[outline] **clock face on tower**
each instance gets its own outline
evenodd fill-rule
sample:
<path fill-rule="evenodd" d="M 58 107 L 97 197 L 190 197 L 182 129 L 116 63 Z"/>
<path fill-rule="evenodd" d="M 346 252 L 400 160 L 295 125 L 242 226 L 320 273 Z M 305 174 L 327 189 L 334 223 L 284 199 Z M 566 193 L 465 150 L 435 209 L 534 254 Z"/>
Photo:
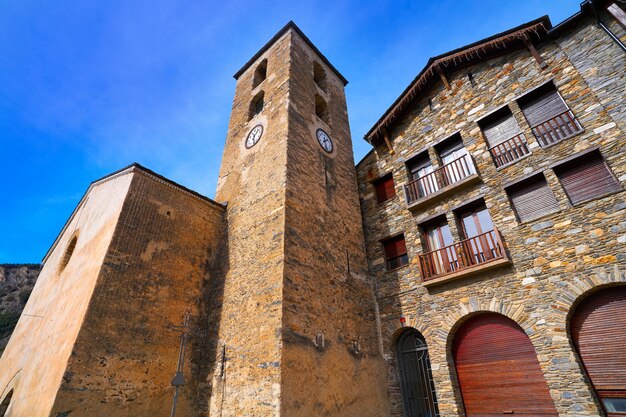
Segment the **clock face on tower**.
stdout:
<path fill-rule="evenodd" d="M 334 148 L 334 146 L 332 140 L 328 134 L 322 129 L 317 129 L 316 134 L 317 139 L 321 147 L 328 153 L 332 153 Z"/>
<path fill-rule="evenodd" d="M 263 133 L 263 126 L 259 124 L 260 125 L 257 125 L 253 128 L 251 130 L 247 136 L 245 141 L 245 145 L 246 149 L 250 149 L 251 148 L 258 143 Z"/>

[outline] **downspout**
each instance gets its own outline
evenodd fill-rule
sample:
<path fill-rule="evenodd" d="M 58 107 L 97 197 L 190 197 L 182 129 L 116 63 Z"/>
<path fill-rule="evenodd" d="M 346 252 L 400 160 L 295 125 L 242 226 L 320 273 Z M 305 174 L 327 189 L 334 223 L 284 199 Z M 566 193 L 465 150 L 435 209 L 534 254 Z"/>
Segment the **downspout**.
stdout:
<path fill-rule="evenodd" d="M 600 14 L 596 4 L 593 0 L 588 0 L 592 7 L 593 14 L 595 15 L 597 23 L 607 34 L 610 38 L 614 40 L 617 45 L 626 53 L 626 47 L 614 33 L 602 22 Z"/>

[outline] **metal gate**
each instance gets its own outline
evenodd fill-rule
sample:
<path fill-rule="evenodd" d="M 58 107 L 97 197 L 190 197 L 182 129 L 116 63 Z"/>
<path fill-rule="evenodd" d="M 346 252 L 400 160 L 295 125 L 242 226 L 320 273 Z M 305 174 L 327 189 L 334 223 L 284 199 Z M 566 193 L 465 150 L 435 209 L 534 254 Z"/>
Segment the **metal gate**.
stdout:
<path fill-rule="evenodd" d="M 414 330 L 410 330 L 401 335 L 398 341 L 397 348 L 397 355 L 399 367 L 399 372 L 405 417 L 439 417 L 436 395 L 427 346 L 425 340 L 421 334 Z"/>

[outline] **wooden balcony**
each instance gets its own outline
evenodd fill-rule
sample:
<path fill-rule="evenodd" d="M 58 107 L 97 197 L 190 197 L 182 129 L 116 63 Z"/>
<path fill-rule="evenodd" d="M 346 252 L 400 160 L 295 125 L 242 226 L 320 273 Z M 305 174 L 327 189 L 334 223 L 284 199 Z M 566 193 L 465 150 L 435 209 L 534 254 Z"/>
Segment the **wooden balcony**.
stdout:
<path fill-rule="evenodd" d="M 443 248 L 419 255 L 419 263 L 422 280 L 425 286 L 435 285 L 441 282 L 455 279 L 473 273 L 486 270 L 510 262 L 499 231 L 495 229 L 490 231 Z"/>
<path fill-rule="evenodd" d="M 404 186 L 405 193 L 407 204 L 410 208 L 414 208 L 422 202 L 434 196 L 443 194 L 447 191 L 456 186 L 478 177 L 472 160 L 468 154 L 460 157 L 424 176 L 410 182 Z"/>
<path fill-rule="evenodd" d="M 495 163 L 496 167 L 500 168 L 511 164 L 529 154 L 531 153 L 528 147 L 523 132 L 494 146 L 489 149 Z"/>
<path fill-rule="evenodd" d="M 572 111 L 568 109 L 568 110 L 532 127 L 532 130 L 538 141 L 541 146 L 545 147 L 576 135 L 583 131 L 582 127 L 576 119 Z"/>

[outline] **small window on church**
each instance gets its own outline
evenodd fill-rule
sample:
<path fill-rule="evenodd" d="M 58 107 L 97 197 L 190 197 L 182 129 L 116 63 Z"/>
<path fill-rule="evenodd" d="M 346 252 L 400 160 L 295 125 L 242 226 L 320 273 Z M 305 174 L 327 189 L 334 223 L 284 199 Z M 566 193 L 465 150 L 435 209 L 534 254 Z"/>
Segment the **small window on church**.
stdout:
<path fill-rule="evenodd" d="M 14 392 L 12 389 L 3 400 L 0 404 L 0 416 L 4 416 L 6 413 L 11 403 L 12 397 Z"/>
<path fill-rule="evenodd" d="M 77 236 L 73 236 L 67 246 L 59 265 L 58 272 L 59 273 L 60 273 L 66 268 L 75 249 L 77 241 Z"/>
<path fill-rule="evenodd" d="M 254 74 L 253 83 L 253 89 L 254 89 L 258 86 L 266 79 L 267 73 L 267 59 L 264 59 L 257 67 Z"/>
<path fill-rule="evenodd" d="M 317 62 L 314 62 L 314 80 L 317 85 L 324 91 L 326 91 L 327 87 L 326 73 L 322 66 Z"/>
<path fill-rule="evenodd" d="M 263 109 L 264 105 L 264 93 L 265 92 L 261 91 L 254 97 L 250 105 L 249 114 L 249 121 L 257 115 L 260 114 Z"/>
<path fill-rule="evenodd" d="M 323 121 L 327 124 L 329 124 L 329 120 L 328 107 L 326 103 L 323 98 L 319 95 L 316 95 L 315 100 L 316 113 L 317 117 Z"/>

